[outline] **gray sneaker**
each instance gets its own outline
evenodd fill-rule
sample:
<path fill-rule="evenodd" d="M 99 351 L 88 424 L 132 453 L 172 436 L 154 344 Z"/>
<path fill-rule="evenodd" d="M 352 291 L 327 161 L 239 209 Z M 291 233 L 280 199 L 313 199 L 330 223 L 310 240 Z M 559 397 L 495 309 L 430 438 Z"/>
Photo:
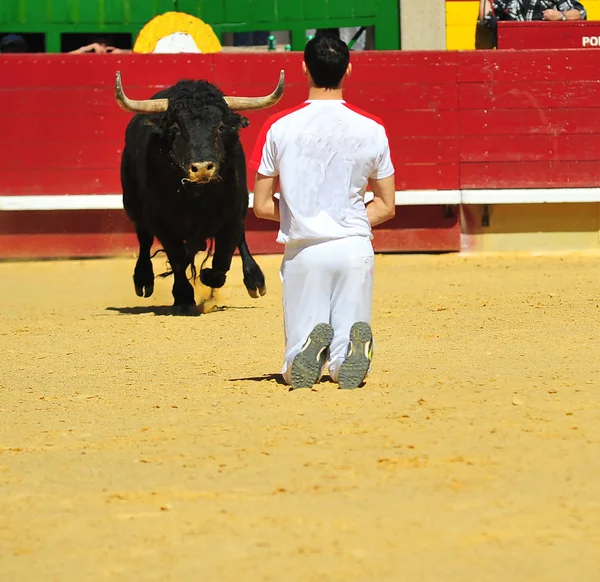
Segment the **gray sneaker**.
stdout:
<path fill-rule="evenodd" d="M 310 388 L 318 381 L 323 366 L 327 359 L 327 350 L 333 338 L 333 329 L 329 324 L 321 323 L 316 325 L 310 334 L 301 350 L 295 357 L 293 361 L 291 370 L 292 386 L 293 389 L 302 388 Z"/>
<path fill-rule="evenodd" d="M 370 368 L 373 356 L 373 338 L 371 328 L 369 324 L 365 322 L 356 322 L 352 327 L 350 331 L 350 340 L 346 357 L 340 368 L 339 375 L 339 386 L 343 389 L 353 389 L 359 387 L 363 382 Z"/>

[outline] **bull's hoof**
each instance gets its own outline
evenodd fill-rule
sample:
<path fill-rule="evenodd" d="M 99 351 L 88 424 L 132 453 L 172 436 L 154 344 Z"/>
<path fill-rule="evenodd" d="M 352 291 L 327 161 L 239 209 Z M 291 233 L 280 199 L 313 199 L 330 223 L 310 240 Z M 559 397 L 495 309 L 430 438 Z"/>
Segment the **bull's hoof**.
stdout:
<path fill-rule="evenodd" d="M 147 285 L 143 285 L 135 284 L 135 291 L 137 296 L 142 297 L 147 297 L 145 298 L 152 296 L 154 289 L 154 283 L 152 283 Z"/>
<path fill-rule="evenodd" d="M 173 315 L 178 316 L 198 316 L 201 314 L 201 310 L 195 304 L 191 304 L 185 305 L 175 305 L 173 308 Z"/>
<path fill-rule="evenodd" d="M 259 298 L 259 296 L 264 296 L 266 293 L 266 285 L 261 286 L 263 287 L 257 288 L 247 288 L 247 290 L 249 294 L 252 298 Z"/>
<path fill-rule="evenodd" d="M 220 271 L 216 271 L 211 268 L 201 269 L 200 275 L 200 279 L 202 284 L 213 289 L 217 289 L 223 287 L 225 283 L 226 279 L 226 273 Z"/>

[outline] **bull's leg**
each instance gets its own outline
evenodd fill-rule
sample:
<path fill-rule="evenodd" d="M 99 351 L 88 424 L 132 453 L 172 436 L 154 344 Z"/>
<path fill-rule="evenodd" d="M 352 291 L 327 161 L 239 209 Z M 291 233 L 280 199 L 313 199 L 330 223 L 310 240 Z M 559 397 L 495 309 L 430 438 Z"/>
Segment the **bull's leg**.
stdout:
<path fill-rule="evenodd" d="M 221 228 L 215 237 L 215 243 L 213 259 L 211 268 L 206 268 L 201 270 L 200 275 L 201 282 L 205 285 L 213 289 L 220 288 L 224 286 L 226 279 L 226 275 L 230 268 L 233 255 L 242 235 L 243 229 L 243 224 L 238 220 L 226 224 Z"/>
<path fill-rule="evenodd" d="M 136 294 L 141 297 L 149 297 L 153 294 L 154 286 L 154 274 L 152 264 L 150 257 L 150 251 L 154 240 L 154 236 L 142 227 L 136 224 L 136 231 L 139 244 L 139 253 L 135 268 L 133 277 Z"/>
<path fill-rule="evenodd" d="M 249 294 L 252 298 L 257 298 L 266 294 L 266 286 L 264 274 L 249 251 L 245 237 L 245 229 L 243 229 L 241 239 L 238 247 L 241 256 L 244 279 L 243 280 Z"/>
<path fill-rule="evenodd" d="M 189 255 L 183 242 L 174 240 L 169 237 L 162 237 L 161 242 L 167 255 L 170 266 L 174 276 L 174 281 L 172 291 L 174 299 L 174 315 L 199 315 L 200 313 L 196 305 L 194 295 L 194 289 L 187 277 L 187 269 L 191 262 Z"/>

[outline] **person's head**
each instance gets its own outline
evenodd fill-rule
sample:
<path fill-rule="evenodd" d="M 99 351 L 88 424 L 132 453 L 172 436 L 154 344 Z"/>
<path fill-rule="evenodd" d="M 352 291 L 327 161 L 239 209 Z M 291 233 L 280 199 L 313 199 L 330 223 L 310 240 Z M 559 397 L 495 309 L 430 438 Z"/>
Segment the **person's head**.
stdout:
<path fill-rule="evenodd" d="M 0 39 L 0 53 L 23 53 L 27 52 L 27 44 L 24 37 L 20 35 L 16 34 L 10 34 L 5 36 Z"/>
<path fill-rule="evenodd" d="M 318 34 L 307 43 L 304 52 L 303 72 L 308 75 L 310 84 L 316 88 L 331 89 L 339 89 L 345 76 L 350 74 L 351 69 L 349 49 L 345 42 L 333 36 L 326 34 Z"/>

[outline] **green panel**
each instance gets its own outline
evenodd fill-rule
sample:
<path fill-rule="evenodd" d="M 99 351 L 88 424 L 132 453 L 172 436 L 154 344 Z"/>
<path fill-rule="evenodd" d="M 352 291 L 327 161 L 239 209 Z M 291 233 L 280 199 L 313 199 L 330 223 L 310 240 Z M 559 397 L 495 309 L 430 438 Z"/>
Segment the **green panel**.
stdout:
<path fill-rule="evenodd" d="M 196 15 L 202 19 L 206 23 L 211 25 L 215 24 L 219 24 L 226 21 L 225 16 L 225 2 L 221 1 L 217 2 L 211 1 L 206 1 L 200 2 L 201 6 Z M 186 13 L 190 11 L 182 10 Z"/>
<path fill-rule="evenodd" d="M 256 22 L 275 22 L 278 20 L 277 15 L 277 0 L 252 0 L 252 20 Z"/>
<path fill-rule="evenodd" d="M 80 32 L 91 33 L 102 30 L 110 32 L 128 32 L 135 37 L 141 27 L 158 14 L 174 10 L 198 16 L 213 27 L 219 36 L 226 32 L 246 32 L 260 30 L 290 30 L 292 34 L 292 45 L 294 50 L 302 50 L 305 43 L 304 30 L 312 28 L 360 26 L 375 26 L 376 49 L 398 49 L 400 45 L 399 32 L 398 0 L 46 0 L 0 0 L 0 28 L 7 31 L 24 32 L 41 32 L 47 34 L 47 51 L 58 50 L 54 41 L 60 34 Z"/>
<path fill-rule="evenodd" d="M 309 20 L 327 20 L 327 0 L 302 0 L 303 6 L 304 19 Z"/>
<path fill-rule="evenodd" d="M 125 21 L 124 4 L 123 0 L 104 0 L 104 21 L 109 24 L 117 24 L 121 23 Z"/>
<path fill-rule="evenodd" d="M 48 23 L 53 23 L 62 24 L 74 22 L 73 18 L 72 3 L 70 0 L 54 0 L 51 2 L 45 2 L 46 6 L 46 10 L 41 14 L 44 14 Z"/>
<path fill-rule="evenodd" d="M 328 16 L 334 24 L 335 19 L 351 17 L 354 17 L 354 6 L 352 5 L 357 2 L 352 2 L 348 0 L 327 0 Z"/>
<path fill-rule="evenodd" d="M 222 0 L 225 5 L 224 22 L 245 22 L 247 23 L 252 21 L 252 0 L 241 1 L 239 0 Z"/>
<path fill-rule="evenodd" d="M 87 0 L 81 0 L 72 3 L 77 8 L 77 13 L 75 18 L 75 22 L 89 24 L 98 24 L 103 21 L 102 14 L 104 11 L 104 3 L 102 0 L 94 2 Z"/>
<path fill-rule="evenodd" d="M 129 0 L 129 23 L 144 24 L 146 23 L 156 16 L 166 12 L 175 10 L 175 5 L 173 0 Z"/>
<path fill-rule="evenodd" d="M 284 20 L 291 20 L 300 21 L 304 19 L 304 15 L 303 6 L 301 1 L 288 1 L 288 2 L 279 0 L 278 5 L 278 13 L 279 19 Z"/>
<path fill-rule="evenodd" d="M 400 45 L 399 9 L 397 0 L 380 0 L 380 8 L 378 12 L 377 19 L 375 26 L 375 48 L 378 50 L 398 50 Z"/>
<path fill-rule="evenodd" d="M 10 25 L 14 23 L 20 22 L 21 18 L 19 13 L 22 5 L 24 6 L 25 0 L 15 1 L 7 0 L 3 0 L 0 4 L 0 24 L 5 24 Z"/>
<path fill-rule="evenodd" d="M 354 0 L 353 4 L 354 6 L 354 13 L 356 17 L 370 17 L 375 16 L 382 11 L 381 0 Z"/>
<path fill-rule="evenodd" d="M 172 10 L 179 12 L 183 12 L 203 19 L 202 13 L 204 12 L 204 7 L 210 3 L 200 0 L 173 0 L 173 6 Z M 220 2 L 215 2 L 215 4 L 220 4 Z"/>

